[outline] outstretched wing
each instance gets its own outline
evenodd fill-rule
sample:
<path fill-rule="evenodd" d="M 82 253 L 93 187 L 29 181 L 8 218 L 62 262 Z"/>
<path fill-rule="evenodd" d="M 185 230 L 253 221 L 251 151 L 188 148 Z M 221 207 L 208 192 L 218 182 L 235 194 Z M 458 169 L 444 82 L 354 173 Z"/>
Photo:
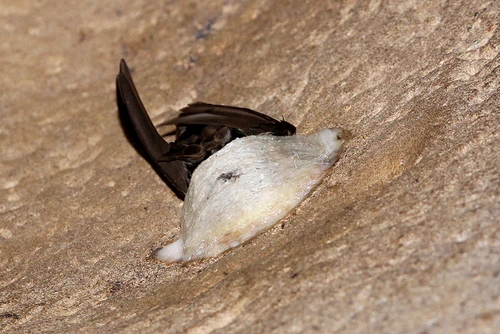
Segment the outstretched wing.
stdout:
<path fill-rule="evenodd" d="M 245 108 L 196 102 L 182 109 L 178 117 L 158 125 L 176 125 L 176 140 L 171 143 L 166 142 L 153 125 L 140 99 L 125 61 L 122 59 L 120 63 L 120 71 L 116 78 L 117 100 L 120 117 L 125 132 L 140 154 L 150 162 L 157 172 L 180 198 L 184 200 L 192 174 L 198 165 L 235 138 L 266 133 L 279 136 L 295 135 L 295 126 L 283 120 L 279 121 L 267 115 Z"/>
<path fill-rule="evenodd" d="M 122 59 L 120 63 L 120 71 L 116 78 L 117 100 L 119 114 L 124 130 L 129 138 L 136 147 L 140 154 L 144 156 L 162 178 L 182 200 L 188 188 L 190 179 L 190 174 L 183 161 L 179 160 L 163 161 L 162 158 L 170 152 L 170 145 L 161 137 L 152 123 L 145 109 L 136 89 L 126 62 Z"/>
<path fill-rule="evenodd" d="M 178 117 L 164 122 L 159 125 L 176 125 L 176 140 L 171 145 L 171 151 L 163 156 L 163 161 L 181 159 L 197 165 L 231 141 L 235 138 L 266 133 L 279 136 L 291 135 L 295 134 L 295 126 L 283 120 L 279 121 L 267 115 L 245 108 L 196 102 L 182 109 Z"/>
<path fill-rule="evenodd" d="M 160 125 L 172 124 L 179 125 L 194 125 L 198 124 L 215 125 L 220 125 L 239 130 L 243 135 L 255 135 L 264 133 L 268 133 L 280 136 L 291 135 L 295 134 L 296 128 L 291 124 L 283 120 L 279 121 L 269 116 L 247 108 L 222 105 L 217 105 L 200 102 L 196 102 L 182 109 L 178 117 L 167 121 Z"/>

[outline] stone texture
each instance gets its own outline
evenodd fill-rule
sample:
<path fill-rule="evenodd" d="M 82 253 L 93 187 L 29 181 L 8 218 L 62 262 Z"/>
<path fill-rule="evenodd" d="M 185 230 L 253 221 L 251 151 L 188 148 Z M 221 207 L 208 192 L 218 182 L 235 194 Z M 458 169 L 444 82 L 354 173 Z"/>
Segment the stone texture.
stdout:
<path fill-rule="evenodd" d="M 499 1 L 248 1 L 92 1 L 68 2 L 23 0 L 0 3 L 0 333 L 35 332 L 248 333 L 342 332 L 357 333 L 494 333 L 500 326 L 500 34 L 500 5 Z M 169 266 L 149 259 L 150 250 L 177 238 L 181 203 L 126 141 L 117 118 L 114 82 L 121 56 L 129 62 L 146 106 L 156 123 L 174 115 L 177 109 L 195 100 L 250 107 L 297 124 L 300 134 L 338 125 L 354 133 L 343 156 L 326 179 L 295 213 L 266 233 L 216 259 Z"/>

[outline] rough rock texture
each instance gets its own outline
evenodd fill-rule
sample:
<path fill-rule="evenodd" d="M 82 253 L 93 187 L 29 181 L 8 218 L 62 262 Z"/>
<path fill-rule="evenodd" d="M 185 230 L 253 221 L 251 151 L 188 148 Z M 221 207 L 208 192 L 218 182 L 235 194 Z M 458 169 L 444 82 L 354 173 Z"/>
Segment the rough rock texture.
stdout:
<path fill-rule="evenodd" d="M 227 1 L 22 1 L 4 1 L 0 6 L 0 332 L 175 333 L 299 332 L 400 333 L 492 333 L 500 327 L 500 1 L 487 1 L 357 1 Z M 177 109 L 196 100 L 250 107 L 297 124 L 300 134 L 335 125 L 351 130 L 353 136 L 343 156 L 326 179 L 295 213 L 266 233 L 216 259 L 168 266 L 148 258 L 152 249 L 176 239 L 181 203 L 126 141 L 117 118 L 114 82 L 121 56 L 128 61 L 146 105 L 155 123 L 174 115 Z"/>

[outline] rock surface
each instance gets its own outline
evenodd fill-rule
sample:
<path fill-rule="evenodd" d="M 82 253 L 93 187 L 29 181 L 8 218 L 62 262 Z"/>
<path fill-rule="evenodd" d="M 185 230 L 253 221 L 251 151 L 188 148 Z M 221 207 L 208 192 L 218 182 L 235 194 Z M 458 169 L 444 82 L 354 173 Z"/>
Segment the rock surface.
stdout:
<path fill-rule="evenodd" d="M 299 332 L 398 333 L 494 333 L 500 326 L 500 3 L 496 1 L 262 1 L 95 1 L 67 2 L 22 0 L 0 3 L 0 295 L 0 332 L 175 333 Z M 190 102 L 200 101 L 249 107 L 292 122 L 301 134 L 336 126 L 351 130 L 353 137 L 333 171 L 295 213 L 267 232 L 217 258 L 184 264 L 165 265 L 148 258 L 152 250 L 177 238 L 181 203 L 126 141 L 117 119 L 114 80 L 122 56 L 135 70 L 134 77 L 153 120 L 159 123 Z"/>

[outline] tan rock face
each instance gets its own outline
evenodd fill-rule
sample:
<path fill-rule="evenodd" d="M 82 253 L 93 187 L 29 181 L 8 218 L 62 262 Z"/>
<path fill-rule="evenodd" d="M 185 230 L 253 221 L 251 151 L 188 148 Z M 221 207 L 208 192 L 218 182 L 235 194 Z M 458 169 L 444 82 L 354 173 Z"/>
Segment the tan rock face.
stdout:
<path fill-rule="evenodd" d="M 493 332 L 500 327 L 500 223 L 500 50 L 499 1 L 394 1 L 292 2 L 286 1 L 187 1 L 49 2 L 17 1 L 0 5 L 0 93 L 0 332 L 211 332 L 333 332 Z M 114 81 L 121 56 L 135 69 L 134 77 L 153 120 L 159 122 L 174 115 L 177 109 L 196 100 L 249 107 L 292 122 L 302 134 L 329 127 L 349 128 L 353 135 L 335 169 L 295 213 L 270 231 L 217 258 L 184 264 L 166 265 L 147 258 L 151 250 L 178 238 L 181 203 L 125 140 L 116 115 Z"/>

